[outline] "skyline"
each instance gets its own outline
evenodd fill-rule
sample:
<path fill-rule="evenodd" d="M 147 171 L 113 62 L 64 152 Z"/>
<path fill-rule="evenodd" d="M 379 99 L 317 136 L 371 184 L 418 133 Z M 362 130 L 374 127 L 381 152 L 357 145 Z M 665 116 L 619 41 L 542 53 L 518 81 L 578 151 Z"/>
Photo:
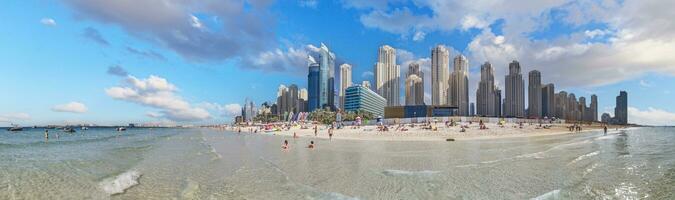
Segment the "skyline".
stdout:
<path fill-rule="evenodd" d="M 503 11 L 492 16 L 483 16 L 498 5 L 459 5 L 467 9 L 456 16 L 444 16 L 438 7 L 443 5 L 400 3 L 374 5 L 367 1 L 321 2 L 302 4 L 275 2 L 260 5 L 249 3 L 233 5 L 231 10 L 251 8 L 249 12 L 217 11 L 181 2 L 171 7 L 163 7 L 155 1 L 139 1 L 148 13 L 158 14 L 156 18 L 149 18 L 138 10 L 106 1 L 13 1 L 0 16 L 10 19 L 0 31 L 0 43 L 7 45 L 0 53 L 0 73 L 5 77 L 0 81 L 7 96 L 0 101 L 0 126 L 9 125 L 8 121 L 24 125 L 62 124 L 67 122 L 100 124 L 153 123 L 201 124 L 229 122 L 240 112 L 245 99 L 249 98 L 258 105 L 264 101 L 273 102 L 279 84 L 297 84 L 298 88 L 307 88 L 307 56 L 321 48 L 317 44 L 326 43 L 335 54 L 335 66 L 351 64 L 354 84 L 367 80 L 374 84 L 373 65 L 377 60 L 377 47 L 389 45 L 396 49 L 396 64 L 401 66 L 399 86 L 405 81 L 409 63 L 419 60 L 424 77 L 425 102 L 429 102 L 431 95 L 431 48 L 439 44 L 448 46 L 450 59 L 465 53 L 469 62 L 469 103 L 476 103 L 475 95 L 480 77 L 480 65 L 490 61 L 495 71 L 495 82 L 504 93 L 504 80 L 510 60 L 519 60 L 523 79 L 531 69 L 541 71 L 541 83 L 555 83 L 555 89 L 587 97 L 594 93 L 598 96 L 598 115 L 607 112 L 613 115 L 614 99 L 621 89 L 629 92 L 629 123 L 675 125 L 675 106 L 668 101 L 675 98 L 671 92 L 674 88 L 675 60 L 666 54 L 675 51 L 675 30 L 672 22 L 665 24 L 639 23 L 643 18 L 618 20 L 617 16 L 587 16 L 592 12 L 580 10 L 577 16 L 570 11 L 581 7 L 578 2 L 549 5 L 532 5 L 533 14 L 518 10 Z M 652 6 L 663 7 L 670 2 L 650 2 L 626 1 L 608 8 L 630 17 L 642 9 L 649 10 L 650 19 L 668 19 L 674 14 Z M 266 22 L 276 16 L 281 18 L 270 33 L 255 23 L 242 25 L 225 19 L 229 17 L 248 17 L 249 22 Z M 344 19 L 308 19 L 302 12 L 334 14 Z M 531 15 L 545 16 L 522 22 L 535 27 L 526 27 L 512 20 Z M 166 35 L 168 30 L 179 30 L 185 40 Z M 402 19 L 400 24 L 385 23 L 384 19 Z M 332 31 L 313 29 L 317 25 L 328 26 Z M 104 7 L 120 13 L 100 12 Z M 441 25 L 444 19 L 452 25 Z M 398 91 L 404 95 L 404 86 Z M 236 33 L 227 28 L 243 31 Z"/>

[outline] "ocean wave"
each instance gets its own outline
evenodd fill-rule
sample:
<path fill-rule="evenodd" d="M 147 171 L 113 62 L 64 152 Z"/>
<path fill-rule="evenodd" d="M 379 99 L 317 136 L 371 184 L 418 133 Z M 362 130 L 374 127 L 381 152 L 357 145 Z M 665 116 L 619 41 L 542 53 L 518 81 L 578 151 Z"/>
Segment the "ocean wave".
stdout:
<path fill-rule="evenodd" d="M 537 197 L 533 198 L 530 199 L 532 200 L 550 200 L 561 199 L 560 194 L 560 190 L 558 189 L 559 190 L 554 190 L 546 193 Z"/>
<path fill-rule="evenodd" d="M 113 195 L 123 193 L 128 189 L 134 186 L 139 184 L 138 180 L 142 175 L 141 173 L 135 170 L 131 170 L 120 174 L 113 178 L 106 179 L 99 183 L 100 187 L 108 194 Z"/>
<path fill-rule="evenodd" d="M 415 171 L 397 170 L 393 169 L 388 169 L 381 172 L 385 175 L 390 176 L 430 176 L 436 174 L 441 172 L 439 171 L 433 171 L 429 170 Z"/>
<path fill-rule="evenodd" d="M 586 153 L 588 154 L 581 155 L 576 158 L 569 163 L 567 164 L 569 165 L 573 164 L 577 162 L 585 159 L 590 157 L 598 155 L 601 152 L 597 151 L 593 151 L 595 152 Z"/>

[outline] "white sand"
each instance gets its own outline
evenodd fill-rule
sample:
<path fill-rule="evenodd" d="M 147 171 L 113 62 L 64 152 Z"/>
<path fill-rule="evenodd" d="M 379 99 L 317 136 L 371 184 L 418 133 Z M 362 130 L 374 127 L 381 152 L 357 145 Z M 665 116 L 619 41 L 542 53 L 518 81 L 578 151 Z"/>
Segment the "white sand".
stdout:
<path fill-rule="evenodd" d="M 578 134 L 578 132 L 570 132 L 567 126 L 572 126 L 569 124 L 553 124 L 550 129 L 539 128 L 538 124 L 525 124 L 521 130 L 516 124 L 508 123 L 503 127 L 493 124 L 486 124 L 488 129 L 480 131 L 478 122 L 470 125 L 466 132 L 460 132 L 460 126 L 449 127 L 445 127 L 443 123 L 438 123 L 436 131 L 422 129 L 421 124 L 411 127 L 406 124 L 407 131 L 395 131 L 396 126 L 389 126 L 389 131 L 385 132 L 377 131 L 376 126 L 364 126 L 357 128 L 351 126 L 347 126 L 342 129 L 334 130 L 333 139 L 360 140 L 402 141 L 444 141 L 450 138 L 457 140 L 491 139 L 502 138 L 525 137 L 566 134 Z M 270 134 L 288 136 L 292 136 L 296 133 L 298 137 L 314 137 L 328 139 L 328 130 L 326 125 L 319 125 L 318 136 L 314 136 L 314 125 L 307 125 L 308 129 L 302 129 L 298 127 L 294 127 L 289 130 L 270 132 L 259 131 L 258 134 Z M 602 130 L 602 126 L 598 125 L 583 125 L 583 132 Z M 248 132 L 249 128 L 242 128 L 242 132 Z"/>

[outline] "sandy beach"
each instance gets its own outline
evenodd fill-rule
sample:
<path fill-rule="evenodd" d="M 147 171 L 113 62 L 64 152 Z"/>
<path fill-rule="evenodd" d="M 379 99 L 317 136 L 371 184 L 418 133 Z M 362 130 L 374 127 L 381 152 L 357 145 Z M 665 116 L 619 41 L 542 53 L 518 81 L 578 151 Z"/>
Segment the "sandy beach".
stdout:
<path fill-rule="evenodd" d="M 370 125 L 358 127 L 354 126 L 346 126 L 340 129 L 335 129 L 332 139 L 347 140 L 366 140 L 389 141 L 446 141 L 447 139 L 462 140 L 496 139 L 500 138 L 530 137 L 565 134 L 578 134 L 593 131 L 602 131 L 604 126 L 600 124 L 586 125 L 582 125 L 582 131 L 570 131 L 568 127 L 574 124 L 544 124 L 550 126 L 547 128 L 540 127 L 539 124 L 524 124 L 521 129 L 518 124 L 512 123 L 506 123 L 503 127 L 496 124 L 486 124 L 487 129 L 480 129 L 479 123 L 466 124 L 465 132 L 461 132 L 461 128 L 459 125 L 448 127 L 441 123 L 436 124 L 437 130 L 424 129 L 421 122 L 412 127 L 410 123 L 405 125 L 406 131 L 396 130 L 397 125 L 389 126 L 389 131 L 378 131 L 376 125 Z M 299 126 L 294 126 L 287 130 L 267 132 L 261 131 L 256 132 L 259 134 L 266 134 L 287 136 L 308 137 L 313 137 L 325 139 L 329 138 L 327 125 L 315 125 L 318 127 L 317 136 L 314 133 L 314 125 L 306 125 L 307 129 L 303 129 Z M 256 130 L 258 127 L 244 127 L 241 132 L 249 132 L 249 130 Z M 609 127 L 609 131 L 613 130 L 617 127 Z"/>

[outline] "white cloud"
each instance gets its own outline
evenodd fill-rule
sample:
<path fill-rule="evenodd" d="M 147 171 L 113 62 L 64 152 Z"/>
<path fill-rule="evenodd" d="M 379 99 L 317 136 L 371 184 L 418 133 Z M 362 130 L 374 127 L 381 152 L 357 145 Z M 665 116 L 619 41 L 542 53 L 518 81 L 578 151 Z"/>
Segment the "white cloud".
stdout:
<path fill-rule="evenodd" d="M 634 107 L 628 107 L 628 118 L 629 122 L 642 125 L 650 125 L 661 126 L 665 125 L 670 126 L 675 126 L 675 113 L 674 113 L 659 109 L 650 107 L 645 110 L 640 110 Z"/>
<path fill-rule="evenodd" d="M 205 109 L 192 106 L 180 96 L 175 93 L 178 91 L 177 87 L 170 83 L 165 78 L 152 75 L 146 79 L 138 79 L 133 76 L 128 76 L 124 81 L 123 86 L 112 87 L 105 90 L 107 95 L 115 99 L 127 101 L 142 105 L 160 109 L 161 117 L 177 121 L 193 121 L 209 119 L 210 115 Z M 160 115 L 152 115 L 156 117 Z"/>
<path fill-rule="evenodd" d="M 299 5 L 302 7 L 312 8 L 316 8 L 319 2 L 317 1 L 319 0 L 299 0 Z"/>
<path fill-rule="evenodd" d="M 412 39 L 414 40 L 412 41 L 419 41 L 424 40 L 426 33 L 421 31 L 417 31 L 414 35 Z"/>
<path fill-rule="evenodd" d="M 601 37 L 607 35 L 611 33 L 611 31 L 607 30 L 593 29 L 595 30 L 586 30 L 584 33 L 587 37 L 592 38 Z"/>
<path fill-rule="evenodd" d="M 87 112 L 88 109 L 85 104 L 78 102 L 70 102 L 66 104 L 55 105 L 55 106 L 51 108 L 52 111 L 57 112 L 62 112 L 79 113 L 83 113 Z"/>
<path fill-rule="evenodd" d="M 41 24 L 48 26 L 55 26 L 57 25 L 55 20 L 51 18 L 42 18 L 40 21 Z"/>
<path fill-rule="evenodd" d="M 642 87 L 651 87 L 652 85 L 652 84 L 644 80 L 640 80 L 639 83 Z"/>
<path fill-rule="evenodd" d="M 367 79 L 374 76 L 374 73 L 371 71 L 364 71 L 361 76 L 362 78 Z"/>
<path fill-rule="evenodd" d="M 239 104 L 234 103 L 232 104 L 224 104 L 224 105 L 213 103 L 206 102 L 202 102 L 197 106 L 199 107 L 219 113 L 220 116 L 227 117 L 233 117 L 241 114 L 242 108 L 243 107 Z"/>
<path fill-rule="evenodd" d="M 199 29 L 203 29 L 204 27 L 204 26 L 200 20 L 196 16 L 192 15 L 190 15 L 190 22 L 192 27 Z"/>
<path fill-rule="evenodd" d="M 10 113 L 6 114 L 0 114 L 0 122 L 5 122 L 12 123 L 16 121 L 21 121 L 30 120 L 31 118 L 31 116 L 29 114 L 25 113 Z"/>

